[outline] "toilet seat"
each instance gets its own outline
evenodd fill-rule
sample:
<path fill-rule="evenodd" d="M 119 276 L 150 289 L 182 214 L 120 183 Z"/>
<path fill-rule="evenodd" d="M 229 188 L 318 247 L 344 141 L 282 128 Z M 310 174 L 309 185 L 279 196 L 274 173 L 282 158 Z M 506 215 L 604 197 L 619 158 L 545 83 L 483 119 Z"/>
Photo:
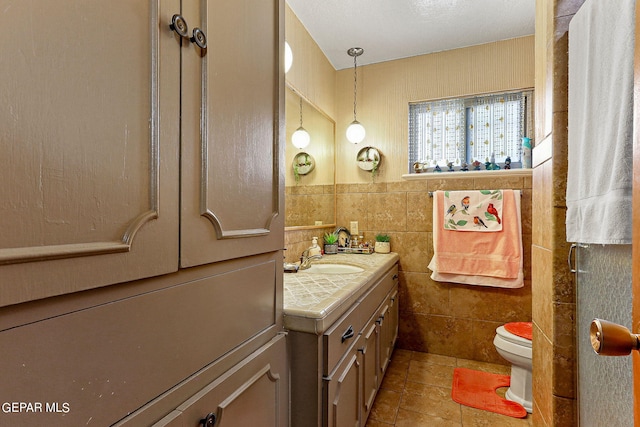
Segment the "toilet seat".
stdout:
<path fill-rule="evenodd" d="M 532 322 L 510 322 L 505 324 L 504 325 L 505 329 L 509 332 L 513 334 L 532 341 L 533 335 L 533 331 Z"/>
<path fill-rule="evenodd" d="M 504 328 L 504 326 L 501 326 L 496 329 L 496 334 L 502 339 L 511 343 L 525 347 L 532 348 L 532 340 L 529 340 L 511 333 Z"/>

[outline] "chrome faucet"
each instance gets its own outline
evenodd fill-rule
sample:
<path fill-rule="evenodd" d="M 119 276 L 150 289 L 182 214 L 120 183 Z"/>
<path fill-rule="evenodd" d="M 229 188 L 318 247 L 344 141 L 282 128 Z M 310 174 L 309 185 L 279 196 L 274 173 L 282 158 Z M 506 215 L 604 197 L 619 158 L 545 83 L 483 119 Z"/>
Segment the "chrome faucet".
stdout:
<path fill-rule="evenodd" d="M 317 254 L 309 256 L 309 250 L 312 248 L 307 248 L 309 249 L 304 250 L 300 258 L 300 265 L 299 269 L 302 270 L 310 268 L 312 259 L 313 260 L 317 260 L 322 259 L 322 255 L 321 254 Z"/>

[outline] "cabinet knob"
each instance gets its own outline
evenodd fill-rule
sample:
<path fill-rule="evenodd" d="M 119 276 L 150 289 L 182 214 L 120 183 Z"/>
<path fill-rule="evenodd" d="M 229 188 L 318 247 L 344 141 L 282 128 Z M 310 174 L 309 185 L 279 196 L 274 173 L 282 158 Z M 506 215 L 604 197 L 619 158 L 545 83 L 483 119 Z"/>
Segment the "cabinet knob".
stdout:
<path fill-rule="evenodd" d="M 171 21 L 170 29 L 176 32 L 179 36 L 184 37 L 188 37 L 188 26 L 185 20 L 182 16 L 178 14 L 174 14 Z"/>
<path fill-rule="evenodd" d="M 203 427 L 212 427 L 215 425 L 216 421 L 216 415 L 213 413 L 209 413 L 206 417 L 200 420 L 200 425 L 201 423 Z"/>
<path fill-rule="evenodd" d="M 199 28 L 198 29 L 197 27 L 193 29 L 192 38 L 191 36 L 190 41 L 194 43 L 199 47 L 202 49 L 206 49 L 207 45 L 207 41 L 205 33 Z"/>

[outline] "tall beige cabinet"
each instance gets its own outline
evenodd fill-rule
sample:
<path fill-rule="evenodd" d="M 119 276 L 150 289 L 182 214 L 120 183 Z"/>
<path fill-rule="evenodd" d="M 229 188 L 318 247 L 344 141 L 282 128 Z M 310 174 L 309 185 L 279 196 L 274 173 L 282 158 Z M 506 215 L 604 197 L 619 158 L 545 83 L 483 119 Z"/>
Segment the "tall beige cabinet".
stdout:
<path fill-rule="evenodd" d="M 283 0 L 70 0 L 39 3 L 13 3 L 3 6 L 0 70 L 0 373 L 0 401 L 9 402 L 0 413 L 0 425 L 192 425 L 285 426 L 288 419 L 288 382 L 285 337 L 282 332 L 283 164 L 283 87 L 282 57 L 284 12 Z"/>

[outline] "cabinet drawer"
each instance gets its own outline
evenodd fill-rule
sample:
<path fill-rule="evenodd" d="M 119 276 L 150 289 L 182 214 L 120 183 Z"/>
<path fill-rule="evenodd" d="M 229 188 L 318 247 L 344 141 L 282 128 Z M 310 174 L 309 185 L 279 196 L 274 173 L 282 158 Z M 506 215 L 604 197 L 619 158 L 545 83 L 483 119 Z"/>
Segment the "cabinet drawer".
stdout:
<path fill-rule="evenodd" d="M 324 333 L 323 340 L 324 357 L 323 358 L 323 375 L 329 375 L 348 349 L 352 346 L 364 326 L 369 314 L 362 312 L 356 303 L 350 310 L 337 321 Z"/>
<path fill-rule="evenodd" d="M 365 315 L 367 319 L 375 312 L 394 286 L 398 283 L 398 267 L 394 265 L 384 276 L 372 289 L 361 298 L 359 305 L 361 310 Z"/>

